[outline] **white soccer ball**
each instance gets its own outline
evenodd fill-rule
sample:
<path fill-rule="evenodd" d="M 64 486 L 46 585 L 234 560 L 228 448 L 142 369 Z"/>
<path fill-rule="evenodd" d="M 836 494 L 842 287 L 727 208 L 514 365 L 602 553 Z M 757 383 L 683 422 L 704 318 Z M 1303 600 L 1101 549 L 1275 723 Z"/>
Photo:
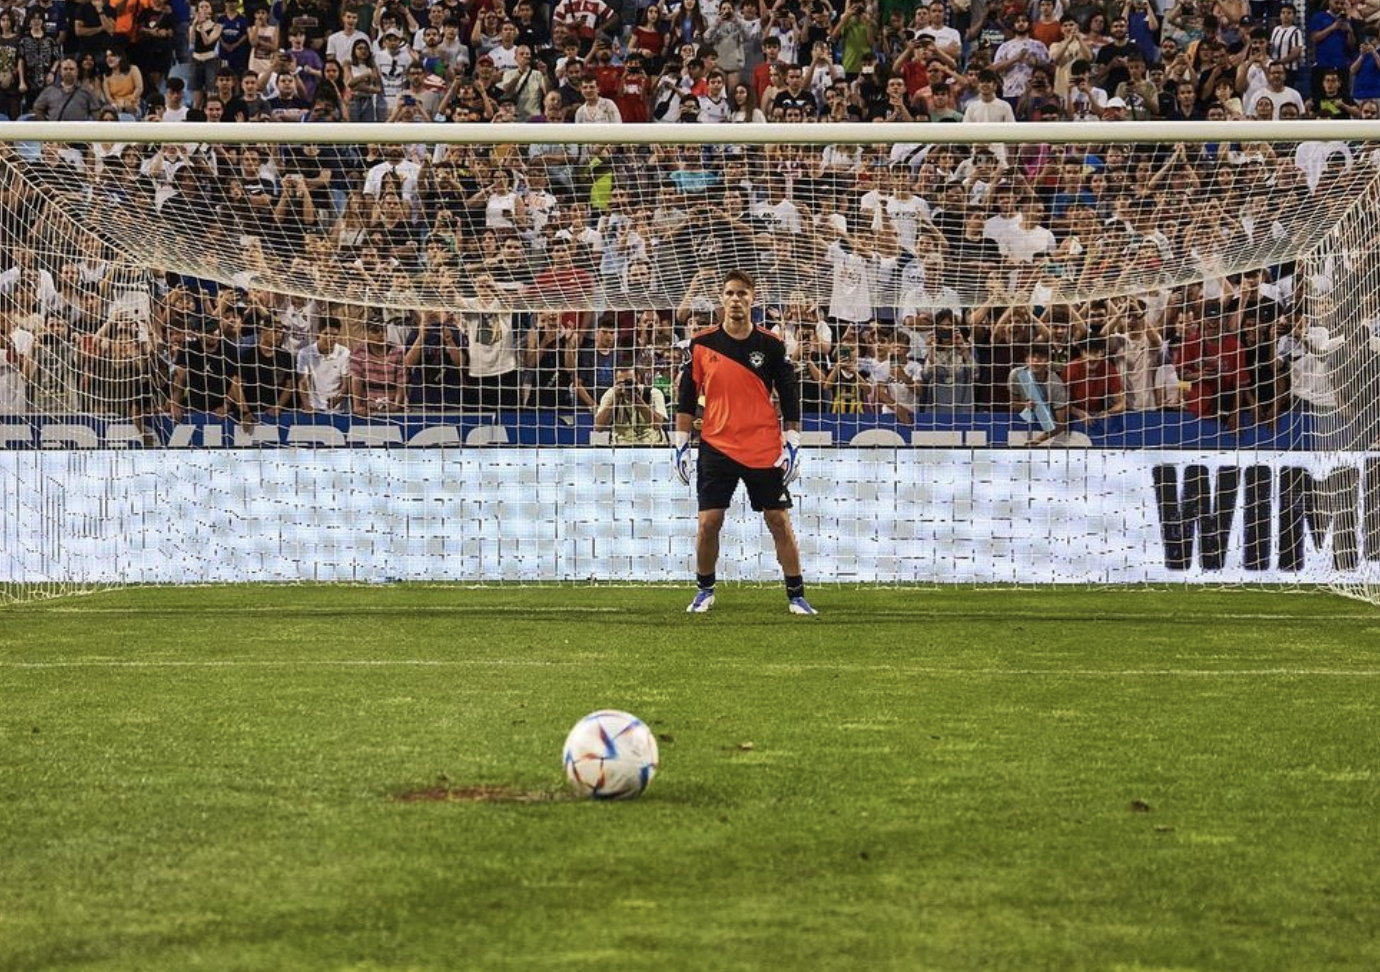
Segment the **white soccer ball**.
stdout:
<path fill-rule="evenodd" d="M 566 775 L 575 791 L 581 796 L 601 800 L 633 798 L 641 794 L 652 781 L 658 766 L 658 749 L 655 736 L 645 724 L 629 713 L 613 710 L 602 710 L 584 717 L 572 728 L 565 741 L 563 762 Z"/>

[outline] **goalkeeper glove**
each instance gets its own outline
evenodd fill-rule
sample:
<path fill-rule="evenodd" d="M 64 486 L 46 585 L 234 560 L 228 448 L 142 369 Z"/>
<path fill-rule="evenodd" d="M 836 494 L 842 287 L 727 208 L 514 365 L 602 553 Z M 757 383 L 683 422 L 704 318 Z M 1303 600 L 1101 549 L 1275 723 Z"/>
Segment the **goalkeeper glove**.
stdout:
<path fill-rule="evenodd" d="M 799 431 L 790 430 L 783 433 L 783 450 L 775 465 L 783 470 L 783 485 L 788 486 L 799 477 L 801 458 L 800 454 L 801 436 Z"/>
<path fill-rule="evenodd" d="M 672 442 L 674 447 L 673 460 L 675 473 L 682 483 L 688 486 L 691 482 L 691 472 L 690 433 L 681 431 L 673 431 L 672 436 Z"/>

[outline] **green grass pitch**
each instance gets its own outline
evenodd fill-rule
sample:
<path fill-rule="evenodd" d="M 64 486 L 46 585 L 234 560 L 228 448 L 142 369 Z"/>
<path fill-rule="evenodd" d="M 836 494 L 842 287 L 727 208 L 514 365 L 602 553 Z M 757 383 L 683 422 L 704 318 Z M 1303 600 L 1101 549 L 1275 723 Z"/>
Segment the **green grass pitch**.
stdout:
<path fill-rule="evenodd" d="M 659 970 L 1246 972 L 1374 972 L 1380 965 L 1380 613 L 1332 596 L 1276 592 L 811 589 L 819 619 L 788 616 L 780 589 L 724 586 L 711 616 L 684 615 L 689 589 L 503 588 L 398 587 L 136 589 L 0 610 L 0 972 L 55 970 Z M 661 772 L 642 800 L 608 805 L 565 799 L 559 752 L 566 731 L 584 713 L 624 707 L 650 723 L 661 739 Z M 501 786 L 531 802 L 398 801 L 406 792 Z"/>

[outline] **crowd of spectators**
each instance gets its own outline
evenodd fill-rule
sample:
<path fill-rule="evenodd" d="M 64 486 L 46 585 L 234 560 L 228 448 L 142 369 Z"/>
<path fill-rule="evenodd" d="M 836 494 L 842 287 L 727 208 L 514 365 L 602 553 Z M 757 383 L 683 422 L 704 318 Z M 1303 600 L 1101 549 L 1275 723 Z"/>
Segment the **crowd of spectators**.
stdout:
<path fill-rule="evenodd" d="M 415 0 L 356 4 L 326 0 L 149 0 L 37 0 L 0 8 L 0 111 L 8 117 L 90 119 L 109 109 L 121 118 L 297 121 L 307 116 L 359 121 L 574 121 L 578 122 L 899 121 L 1371 117 L 1380 96 L 1380 4 L 1373 0 L 1321 0 L 1312 8 L 1278 0 L 1120 0 L 971 0 L 910 4 L 869 0 L 678 0 L 555 0 Z"/>
<path fill-rule="evenodd" d="M 1172 119 L 1237 123 L 1218 144 L 970 147 L 956 144 L 849 146 L 390 145 L 48 144 L 30 156 L 6 149 L 0 258 L 0 412 L 92 411 L 140 417 L 210 411 L 261 422 L 285 410 L 344 411 L 362 417 L 451 408 L 584 410 L 631 441 L 655 440 L 686 336 L 713 319 L 717 281 L 733 265 L 759 277 L 762 323 L 781 333 L 798 365 L 807 412 L 894 414 L 905 422 L 928 410 L 1022 409 L 1009 378 L 1036 346 L 1064 385 L 1073 419 L 1097 423 L 1126 410 L 1185 409 L 1230 427 L 1273 422 L 1292 403 L 1329 408 L 1325 361 L 1333 342 L 1304 326 L 1293 268 L 1280 259 L 1314 225 L 1340 213 L 1377 171 L 1369 146 L 1272 145 L 1249 137 L 1253 119 L 1374 118 L 1380 115 L 1379 1 L 1329 0 L 1314 10 L 1268 0 L 1086 2 L 953 0 L 915 6 L 751 0 L 608 3 L 604 0 L 352 3 L 215 0 L 50 0 L 0 9 L 0 113 L 36 119 L 239 122 L 779 123 Z M 142 233 L 214 255 L 156 262 L 222 270 L 129 277 Z M 43 207 L 60 207 L 79 230 L 64 233 Z M 1216 272 L 1223 253 L 1236 256 L 1233 272 Z"/>

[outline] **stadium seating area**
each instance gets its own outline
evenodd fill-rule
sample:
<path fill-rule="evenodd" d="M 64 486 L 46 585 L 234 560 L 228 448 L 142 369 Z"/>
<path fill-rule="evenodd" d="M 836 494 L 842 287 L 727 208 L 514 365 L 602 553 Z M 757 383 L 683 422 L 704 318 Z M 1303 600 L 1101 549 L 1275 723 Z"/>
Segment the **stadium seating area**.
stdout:
<path fill-rule="evenodd" d="M 1300 414 L 1336 406 L 1325 364 L 1338 345 L 1299 313 L 1305 282 L 1281 253 L 1329 204 L 1340 212 L 1375 172 L 1370 146 L 1276 144 L 1250 139 L 1253 119 L 1374 118 L 1380 110 L 1379 3 L 1332 1 L 1315 9 L 1270 2 L 982 3 L 920 5 L 732 2 L 610 5 L 603 0 L 346 4 L 131 1 L 118 5 L 53 1 L 0 11 L 0 111 L 11 117 L 139 123 L 297 121 L 652 123 L 1208 119 L 1241 126 L 1238 141 L 1202 145 L 842 146 L 291 146 L 104 143 L 8 147 L 0 174 L 0 416 L 86 415 L 132 421 L 149 445 L 169 440 L 169 425 L 207 416 L 258 426 L 292 413 L 371 419 L 484 411 L 526 415 L 521 424 L 605 433 L 615 442 L 659 442 L 661 430 L 629 426 L 618 380 L 671 411 L 681 343 L 713 318 L 718 275 L 735 265 L 758 277 L 761 323 L 780 332 L 797 364 L 806 414 L 958 432 L 1018 421 L 1030 404 L 1015 381 L 1036 346 L 1067 397 L 1067 419 L 1097 444 L 1174 445 L 1232 440 L 1299 445 Z M 1131 271 L 1145 285 L 1088 297 Z M 139 275 L 141 233 L 159 250 Z M 1195 269 L 1203 284 L 1159 285 L 1168 279 Z M 1218 252 L 1235 254 L 1231 272 L 1211 271 Z M 35 218 L 58 207 L 67 223 Z"/>

